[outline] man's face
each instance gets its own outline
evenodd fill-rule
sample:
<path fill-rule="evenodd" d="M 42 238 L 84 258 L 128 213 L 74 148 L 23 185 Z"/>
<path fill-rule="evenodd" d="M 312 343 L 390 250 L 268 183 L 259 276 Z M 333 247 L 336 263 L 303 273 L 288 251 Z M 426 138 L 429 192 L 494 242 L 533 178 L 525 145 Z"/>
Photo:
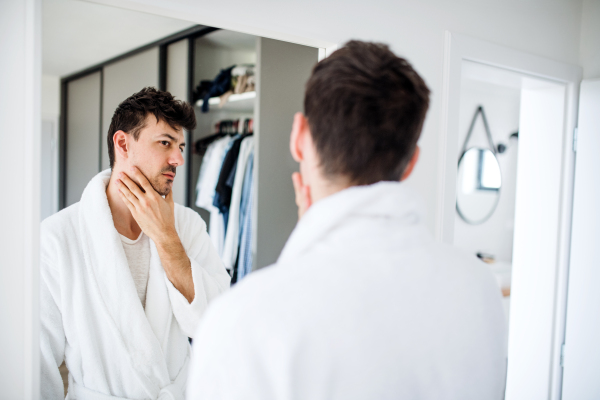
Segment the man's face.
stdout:
<path fill-rule="evenodd" d="M 137 142 L 130 136 L 128 141 L 129 165 L 137 167 L 146 177 L 156 192 L 163 196 L 167 195 L 172 189 L 173 183 L 176 173 L 176 167 L 184 164 L 183 153 L 185 145 L 183 132 L 181 128 L 177 130 L 172 128 L 169 124 L 163 121 L 157 121 L 155 115 L 147 115 L 145 127 L 141 129 Z"/>

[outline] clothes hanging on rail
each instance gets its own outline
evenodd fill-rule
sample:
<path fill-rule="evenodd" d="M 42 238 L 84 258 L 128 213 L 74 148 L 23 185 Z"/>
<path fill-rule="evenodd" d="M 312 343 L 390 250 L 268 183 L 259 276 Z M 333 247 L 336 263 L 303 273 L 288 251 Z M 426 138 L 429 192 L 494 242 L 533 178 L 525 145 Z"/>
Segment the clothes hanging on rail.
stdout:
<path fill-rule="evenodd" d="M 253 163 L 249 162 L 254 149 L 254 141 L 252 136 L 252 119 L 247 119 L 243 124 L 244 133 L 233 136 L 227 135 L 220 138 L 212 137 L 212 142 L 208 145 L 204 142 L 200 144 L 206 147 L 198 178 L 196 206 L 204 208 L 210 212 L 209 234 L 220 256 L 235 279 L 245 276 L 251 265 L 251 257 L 242 257 L 244 271 L 241 275 L 237 273 L 236 264 L 239 260 L 238 256 L 241 243 L 243 224 L 251 206 L 249 200 L 252 182 L 252 169 Z M 250 224 L 243 236 L 247 241 L 251 235 Z M 236 129 L 242 125 L 238 123 Z M 222 127 L 220 123 L 216 125 Z"/>
<path fill-rule="evenodd" d="M 230 202 L 228 209 L 228 219 L 224 244 L 222 259 L 227 269 L 232 270 L 237 257 L 239 244 L 240 210 L 242 191 L 246 169 L 248 164 L 248 159 L 254 148 L 254 137 L 247 137 L 242 140 L 240 148 L 235 176 L 231 193 Z"/>
<path fill-rule="evenodd" d="M 252 208 L 254 193 L 253 177 L 254 157 L 254 151 L 249 157 L 245 174 L 240 205 L 240 222 L 239 247 L 237 261 L 235 269 L 236 275 L 236 281 L 240 280 L 251 272 L 253 259 L 251 251 L 252 229 Z"/>
<path fill-rule="evenodd" d="M 205 156 L 206 153 L 210 145 L 216 140 L 222 138 L 226 134 L 219 132 L 214 134 L 213 134 L 198 140 L 196 142 L 194 145 L 194 153 L 201 156 Z"/>
<path fill-rule="evenodd" d="M 215 141 L 209 146 L 203 159 L 196 188 L 197 194 L 195 205 L 210 211 L 209 235 L 219 255 L 221 255 L 224 242 L 224 222 L 218 209 L 213 205 L 216 185 L 221 167 L 224 157 L 232 142 L 232 136 L 225 136 Z"/>
<path fill-rule="evenodd" d="M 228 211 L 231 201 L 232 187 L 233 187 L 231 179 L 235 173 L 242 141 L 250 134 L 246 134 L 236 137 L 229 151 L 225 157 L 222 166 L 215 190 L 216 194 L 214 200 L 213 205 L 219 209 L 224 215 Z"/>
<path fill-rule="evenodd" d="M 236 134 L 233 138 L 223 160 L 214 192 L 213 205 L 220 213 L 223 220 L 223 234 L 224 236 L 227 228 L 230 192 L 225 185 L 232 168 L 234 168 L 237 162 L 237 158 L 242 137 Z"/>

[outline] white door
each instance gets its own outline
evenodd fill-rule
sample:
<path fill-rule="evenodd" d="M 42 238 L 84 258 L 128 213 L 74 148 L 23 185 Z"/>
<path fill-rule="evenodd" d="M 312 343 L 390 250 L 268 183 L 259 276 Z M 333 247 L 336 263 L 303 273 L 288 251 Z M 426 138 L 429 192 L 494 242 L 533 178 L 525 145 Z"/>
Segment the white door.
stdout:
<path fill-rule="evenodd" d="M 582 81 L 579 110 L 573 214 L 566 327 L 563 367 L 563 400 L 583 400 L 600 398 L 600 229 L 600 80 Z"/>

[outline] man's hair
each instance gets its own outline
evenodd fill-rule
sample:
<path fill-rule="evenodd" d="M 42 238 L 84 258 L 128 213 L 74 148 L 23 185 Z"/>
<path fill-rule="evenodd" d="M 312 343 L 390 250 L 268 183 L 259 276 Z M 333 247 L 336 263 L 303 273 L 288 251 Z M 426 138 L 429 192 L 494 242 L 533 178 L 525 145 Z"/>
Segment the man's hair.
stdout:
<path fill-rule="evenodd" d="M 357 185 L 371 184 L 380 181 L 399 181 L 415 151 L 429 104 L 429 90 L 424 81 L 406 60 L 394 55 L 385 44 L 350 41 L 314 67 L 306 86 L 304 109 L 324 175 L 333 180 L 342 177 Z"/>
<path fill-rule="evenodd" d="M 145 87 L 140 91 L 127 98 L 118 106 L 113 115 L 107 136 L 108 150 L 110 162 L 110 168 L 114 168 L 115 156 L 113 137 L 116 132 L 121 130 L 133 136 L 136 141 L 139 139 L 140 132 L 145 126 L 147 116 L 154 115 L 158 121 L 163 121 L 173 128 L 177 130 L 181 128 L 190 131 L 194 129 L 196 125 L 196 120 L 193 107 L 188 103 L 180 100 L 176 100 L 169 92 L 160 90 L 153 87 Z"/>

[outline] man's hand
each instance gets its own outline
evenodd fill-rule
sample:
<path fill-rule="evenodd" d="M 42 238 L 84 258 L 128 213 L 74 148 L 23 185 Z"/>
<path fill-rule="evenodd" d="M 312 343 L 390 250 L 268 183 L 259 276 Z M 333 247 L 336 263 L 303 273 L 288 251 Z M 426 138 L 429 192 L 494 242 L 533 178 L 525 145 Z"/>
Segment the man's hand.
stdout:
<path fill-rule="evenodd" d="M 138 224 L 144 233 L 153 240 L 156 245 L 159 256 L 167 277 L 179 292 L 191 303 L 195 296 L 195 291 L 191 269 L 191 264 L 175 228 L 174 205 L 171 191 L 163 198 L 154 189 L 138 168 L 132 167 L 132 176 L 140 183 L 139 187 L 127 174 L 122 173 L 117 181 L 121 198 L 127 206 Z"/>
<path fill-rule="evenodd" d="M 292 179 L 295 192 L 295 200 L 298 207 L 298 216 L 300 220 L 304 214 L 307 210 L 312 204 L 312 201 L 310 191 L 310 186 L 304 185 L 301 174 L 297 172 L 292 174 Z"/>
<path fill-rule="evenodd" d="M 132 167 L 132 175 L 139 183 L 139 187 L 126 173 L 121 173 L 118 180 L 120 196 L 129 209 L 138 224 L 144 233 L 152 239 L 157 244 L 167 241 L 177 235 L 175 228 L 174 217 L 174 204 L 171 190 L 164 199 L 156 192 L 147 179 L 136 167 Z"/>

